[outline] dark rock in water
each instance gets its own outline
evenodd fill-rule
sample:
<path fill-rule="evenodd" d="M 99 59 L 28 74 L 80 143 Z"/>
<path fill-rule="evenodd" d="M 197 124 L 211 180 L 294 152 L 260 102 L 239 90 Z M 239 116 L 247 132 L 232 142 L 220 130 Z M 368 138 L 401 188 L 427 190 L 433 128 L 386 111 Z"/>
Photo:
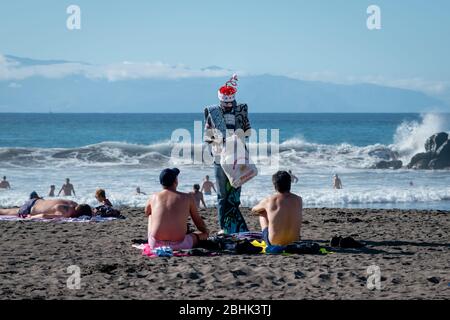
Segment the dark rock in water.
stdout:
<path fill-rule="evenodd" d="M 419 153 L 415 155 L 407 166 L 410 169 L 432 169 L 436 170 L 443 169 L 450 169 L 450 143 L 449 136 L 446 132 L 442 132 L 434 135 L 427 139 L 425 145 L 426 153 Z"/>
<path fill-rule="evenodd" d="M 370 156 L 374 156 L 385 160 L 396 160 L 398 156 L 398 153 L 389 149 L 389 148 L 380 147 L 371 151 L 368 153 Z"/>
<path fill-rule="evenodd" d="M 440 147 L 437 151 L 436 153 L 436 157 L 430 161 L 428 165 L 429 169 L 436 169 L 434 170 L 445 169 L 450 168 L 450 140 L 446 140 Z"/>
<path fill-rule="evenodd" d="M 428 152 L 434 152 L 436 153 L 441 146 L 448 140 L 448 134 L 444 132 L 439 133 L 435 134 L 426 140 L 425 145 L 425 150 Z"/>
<path fill-rule="evenodd" d="M 402 161 L 398 160 L 394 160 L 390 161 L 381 161 L 377 163 L 374 167 L 376 169 L 398 169 L 402 168 L 403 164 Z"/>
<path fill-rule="evenodd" d="M 437 153 L 438 158 L 446 159 L 450 159 L 450 140 L 447 140 L 447 141 L 443 143 L 437 151 L 436 153 Z"/>
<path fill-rule="evenodd" d="M 434 158 L 435 158 L 435 153 L 431 152 L 426 152 L 428 153 L 419 153 L 414 156 L 411 160 L 407 167 L 410 169 L 428 169 L 429 162 Z"/>
<path fill-rule="evenodd" d="M 437 170 L 450 168 L 450 159 L 437 158 L 430 161 L 428 166 L 430 170 L 431 169 Z"/>

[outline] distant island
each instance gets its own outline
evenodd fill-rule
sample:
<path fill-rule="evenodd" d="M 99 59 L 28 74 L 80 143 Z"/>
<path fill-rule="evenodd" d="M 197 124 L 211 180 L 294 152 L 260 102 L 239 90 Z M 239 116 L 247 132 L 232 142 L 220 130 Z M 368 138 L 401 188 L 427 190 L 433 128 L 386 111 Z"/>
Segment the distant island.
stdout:
<path fill-rule="evenodd" d="M 174 112 L 199 112 L 205 104 L 217 103 L 216 89 L 232 72 L 217 66 L 208 66 L 197 73 L 207 72 L 209 76 L 200 76 L 173 78 L 143 77 L 113 81 L 99 77 L 91 77 L 81 70 L 90 70 L 91 64 L 58 60 L 36 60 L 6 55 L 7 63 L 25 71 L 38 69 L 45 75 L 48 69 L 49 76 L 38 75 L 24 76 L 20 79 L 10 79 L 0 78 L 0 112 L 40 112 L 45 113 L 49 111 L 54 113 L 65 112 L 129 112 L 133 113 Z M 346 85 L 330 83 L 300 80 L 282 76 L 265 74 L 242 76 L 239 85 L 239 101 L 248 103 L 253 112 L 396 112 L 400 113 L 445 110 L 449 107 L 447 103 L 424 93 L 417 91 L 367 84 Z M 55 69 L 65 71 L 60 75 L 55 75 Z"/>

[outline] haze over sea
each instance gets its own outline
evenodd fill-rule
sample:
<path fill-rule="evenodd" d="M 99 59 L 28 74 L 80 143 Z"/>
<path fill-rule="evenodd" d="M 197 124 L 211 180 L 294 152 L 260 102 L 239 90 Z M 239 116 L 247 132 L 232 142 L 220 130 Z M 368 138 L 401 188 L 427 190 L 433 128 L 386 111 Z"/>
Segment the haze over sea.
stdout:
<path fill-rule="evenodd" d="M 55 184 L 58 190 L 66 177 L 70 177 L 77 193 L 75 201 L 95 204 L 94 193 L 97 187 L 105 188 L 110 199 L 117 205 L 143 206 L 148 197 L 133 195 L 136 186 L 149 193 L 159 190 L 158 176 L 161 168 L 177 166 L 181 169 L 180 186 L 181 191 L 190 191 L 194 183 L 200 183 L 207 173 L 213 178 L 212 166 L 175 163 L 170 157 L 173 144 L 170 140 L 173 131 L 179 128 L 188 129 L 194 136 L 194 121 L 203 121 L 202 114 L 23 114 L 2 113 L 0 117 L 0 176 L 6 175 L 12 186 L 12 190 L 0 190 L 0 207 L 20 206 L 33 189 L 45 197 L 51 184 Z M 300 181 L 293 186 L 293 191 L 302 195 L 306 207 L 414 208 L 450 210 L 450 171 L 394 170 L 375 170 L 370 167 L 387 156 L 393 150 L 406 165 L 415 153 L 424 151 L 424 142 L 432 134 L 443 131 L 450 132 L 450 114 L 357 114 L 351 113 L 329 114 L 266 114 L 250 113 L 253 129 L 280 129 L 280 169 L 291 169 Z M 268 168 L 261 167 L 260 175 L 243 187 L 241 201 L 244 206 L 250 206 L 273 190 L 270 177 L 272 173 Z M 332 190 L 332 176 L 335 172 L 340 175 L 344 186 L 343 190 Z M 211 196 L 206 198 L 209 206 L 214 206 L 215 197 Z"/>

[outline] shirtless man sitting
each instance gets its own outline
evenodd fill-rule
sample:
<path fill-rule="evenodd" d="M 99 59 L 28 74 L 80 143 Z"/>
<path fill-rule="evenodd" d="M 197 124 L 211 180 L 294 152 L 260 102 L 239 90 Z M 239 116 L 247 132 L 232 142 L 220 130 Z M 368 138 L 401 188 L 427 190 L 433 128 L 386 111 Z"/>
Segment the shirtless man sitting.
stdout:
<path fill-rule="evenodd" d="M 199 214 L 193 196 L 189 194 L 177 191 L 179 169 L 166 169 L 161 172 L 160 176 L 160 180 L 163 190 L 151 196 L 148 201 L 145 210 L 146 215 L 149 217 L 148 226 L 148 243 L 151 248 L 155 248 L 165 246 L 171 247 L 173 250 L 190 249 L 196 246 L 199 240 L 206 240 L 208 236 L 209 232 L 203 220 Z M 190 216 L 199 231 L 193 233 L 187 234 L 187 223 Z"/>
<path fill-rule="evenodd" d="M 57 200 L 47 200 L 37 197 L 38 198 L 33 198 L 25 202 L 23 206 L 19 208 L 7 209 L 0 209 L 0 215 L 9 216 L 17 216 L 21 218 L 42 218 L 46 219 L 63 218 L 74 218 L 82 216 L 92 216 L 92 210 L 90 206 L 86 204 L 79 205 L 75 202 L 67 200 L 55 199 Z"/>
<path fill-rule="evenodd" d="M 302 220 L 302 198 L 290 192 L 291 188 L 291 177 L 289 173 L 285 171 L 279 171 L 273 175 L 272 180 L 276 193 L 262 200 L 259 204 L 252 208 L 252 213 L 259 215 L 261 228 L 263 233 L 263 238 L 267 245 L 273 245 L 284 246 L 300 240 L 300 235 Z"/>

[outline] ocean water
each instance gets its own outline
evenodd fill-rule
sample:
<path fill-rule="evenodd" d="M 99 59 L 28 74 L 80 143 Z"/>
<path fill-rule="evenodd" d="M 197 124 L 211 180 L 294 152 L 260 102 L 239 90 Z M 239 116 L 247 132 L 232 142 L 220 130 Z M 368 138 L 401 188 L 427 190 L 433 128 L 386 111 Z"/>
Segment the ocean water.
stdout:
<path fill-rule="evenodd" d="M 190 191 L 194 183 L 201 183 L 204 176 L 208 174 L 213 178 L 212 165 L 181 163 L 170 157 L 175 142 L 170 140 L 175 129 L 184 129 L 190 132 L 193 144 L 202 138 L 194 129 L 194 122 L 204 120 L 200 114 L 0 114 L 0 176 L 6 175 L 12 186 L 12 190 L 0 190 L 0 206 L 20 206 L 31 191 L 35 190 L 45 196 L 51 184 L 55 184 L 58 190 L 66 177 L 70 178 L 77 192 L 76 201 L 95 204 L 94 193 L 97 187 L 105 188 L 110 199 L 117 205 L 144 206 L 147 196 L 134 196 L 134 190 L 139 185 L 144 192 L 150 193 L 159 190 L 158 177 L 160 169 L 177 165 L 181 170 L 179 189 L 183 191 Z M 371 169 L 372 165 L 395 154 L 406 164 L 415 153 L 424 151 L 424 141 L 432 134 L 443 131 L 450 132 L 450 114 L 250 114 L 253 129 L 279 129 L 280 140 L 279 169 L 291 169 L 299 179 L 299 183 L 293 185 L 293 191 L 302 195 L 306 207 L 402 208 L 450 210 L 450 171 L 382 170 Z M 260 164 L 260 175 L 242 187 L 242 205 L 251 206 L 272 191 L 271 176 L 274 169 Z M 343 190 L 332 190 L 332 176 L 339 173 L 344 186 Z M 215 197 L 211 196 L 206 199 L 209 206 L 215 205 Z"/>

